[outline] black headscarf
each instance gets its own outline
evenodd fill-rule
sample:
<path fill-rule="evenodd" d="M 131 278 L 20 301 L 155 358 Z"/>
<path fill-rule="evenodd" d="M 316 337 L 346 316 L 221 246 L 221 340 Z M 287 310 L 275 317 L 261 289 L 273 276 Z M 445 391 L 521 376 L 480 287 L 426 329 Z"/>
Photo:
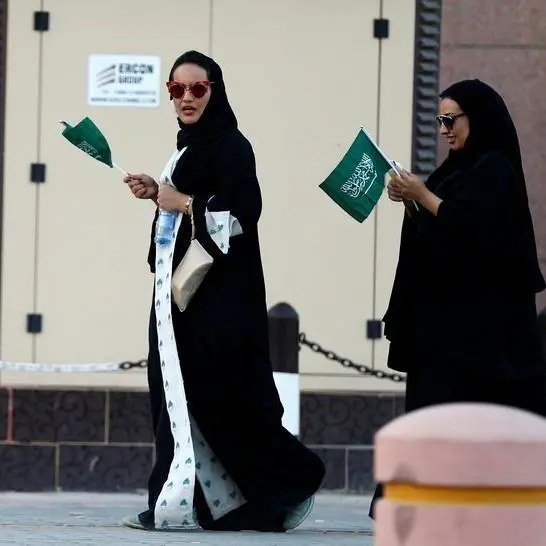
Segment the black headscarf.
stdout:
<path fill-rule="evenodd" d="M 470 129 L 469 136 L 461 152 L 449 152 L 452 158 L 460 153 L 466 156 L 474 156 L 483 152 L 494 150 L 500 151 L 510 161 L 518 179 L 518 184 L 527 197 L 519 142 L 516 129 L 507 107 L 501 96 L 492 87 L 477 79 L 460 81 L 450 86 L 440 94 L 440 99 L 449 98 L 456 102 L 467 116 Z"/>
<path fill-rule="evenodd" d="M 459 81 L 446 89 L 440 95 L 440 99 L 449 98 L 456 102 L 467 117 L 469 124 L 469 135 L 463 149 L 459 151 L 451 151 L 443 164 L 429 179 L 427 186 L 434 186 L 435 178 L 445 178 L 449 171 L 468 161 L 473 162 L 483 153 L 495 150 L 502 153 L 511 165 L 514 173 L 512 192 L 517 229 L 519 230 L 518 238 L 526 257 L 527 279 L 537 292 L 543 290 L 545 285 L 540 269 L 531 214 L 529 208 L 527 191 L 518 136 L 513 120 L 503 99 L 492 87 L 477 79 Z"/>
<path fill-rule="evenodd" d="M 169 76 L 169 80 L 173 80 L 173 74 L 178 67 L 188 63 L 195 64 L 206 70 L 209 81 L 213 82 L 211 88 L 211 97 L 200 119 L 194 124 L 187 125 L 178 120 L 180 130 L 177 136 L 177 146 L 179 150 L 186 146 L 205 141 L 211 142 L 227 132 L 236 130 L 238 125 L 236 117 L 229 103 L 227 96 L 221 68 L 213 59 L 197 51 L 191 50 L 178 57 L 172 67 Z"/>

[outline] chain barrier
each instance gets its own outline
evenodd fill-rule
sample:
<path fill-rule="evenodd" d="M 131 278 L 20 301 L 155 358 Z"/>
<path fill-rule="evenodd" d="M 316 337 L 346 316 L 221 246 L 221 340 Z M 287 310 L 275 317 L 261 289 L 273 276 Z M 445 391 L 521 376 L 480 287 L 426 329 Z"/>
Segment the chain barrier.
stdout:
<path fill-rule="evenodd" d="M 140 369 L 142 370 L 147 368 L 147 359 L 142 359 L 137 361 L 125 361 L 118 363 L 62 364 L 24 363 L 12 363 L 4 361 L 0 361 L 0 370 L 32 372 L 69 373 L 97 373 L 119 371 L 128 371 L 134 369 Z M 386 379 L 399 383 L 407 381 L 405 376 L 401 374 L 374 369 L 366 365 L 356 363 L 350 359 L 341 357 L 333 351 L 324 349 L 319 343 L 309 340 L 304 332 L 299 334 L 299 345 L 300 351 L 302 346 L 308 347 L 311 351 L 322 355 L 331 361 L 339 363 L 344 368 L 354 370 L 363 375 L 380 379 Z"/>
<path fill-rule="evenodd" d="M 356 363 L 350 359 L 341 357 L 333 351 L 324 349 L 319 343 L 309 340 L 307 338 L 305 333 L 300 333 L 299 338 L 300 347 L 305 346 L 314 352 L 322 355 L 331 361 L 337 362 L 338 363 L 345 368 L 356 370 L 357 372 L 366 376 L 374 377 L 380 379 L 387 379 L 399 383 L 406 381 L 406 377 L 402 374 L 374 369 L 366 365 Z"/>
<path fill-rule="evenodd" d="M 16 363 L 0 361 L 0 370 L 30 372 L 67 373 L 95 373 L 112 372 L 121 370 L 125 371 L 133 369 L 147 369 L 147 359 L 136 361 L 126 361 L 119 363 L 97 363 L 75 364 L 57 364 L 35 363 Z"/>
<path fill-rule="evenodd" d="M 142 359 L 144 360 L 134 361 L 136 362 L 127 361 L 120 363 L 119 366 L 120 370 L 128 370 L 137 368 L 140 369 L 146 369 L 147 367 L 147 359 Z"/>

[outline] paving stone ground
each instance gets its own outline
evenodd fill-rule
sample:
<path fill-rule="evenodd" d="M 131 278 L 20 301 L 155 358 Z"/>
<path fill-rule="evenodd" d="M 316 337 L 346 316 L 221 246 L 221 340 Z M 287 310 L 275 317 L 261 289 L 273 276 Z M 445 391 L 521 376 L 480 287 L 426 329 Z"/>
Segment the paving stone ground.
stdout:
<path fill-rule="evenodd" d="M 213 533 L 201 531 L 183 532 L 145 532 L 125 528 L 120 525 L 121 517 L 141 511 L 146 499 L 145 495 L 121 494 L 56 493 L 31 494 L 18 493 L 0 493 L 0 544 L 10 544 L 14 546 L 31 546 L 70 545 L 77 546 L 103 544 L 113 546 L 128 544 L 153 546 L 158 545 L 191 544 L 205 546 L 315 546 L 354 546 L 373 546 L 372 523 L 367 514 L 370 497 L 338 495 L 321 495 L 317 497 L 314 510 L 305 524 L 296 530 L 282 534 L 244 532 L 240 533 Z"/>

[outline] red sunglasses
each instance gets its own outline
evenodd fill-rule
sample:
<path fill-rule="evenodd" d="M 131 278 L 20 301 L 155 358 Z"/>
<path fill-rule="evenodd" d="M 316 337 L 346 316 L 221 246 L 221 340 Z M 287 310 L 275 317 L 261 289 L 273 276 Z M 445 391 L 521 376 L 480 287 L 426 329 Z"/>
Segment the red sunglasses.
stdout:
<path fill-rule="evenodd" d="M 191 94 L 194 98 L 199 99 L 203 97 L 207 92 L 213 82 L 205 80 L 206 81 L 199 81 L 192 83 L 188 85 L 178 82 L 174 81 L 170 81 L 166 82 L 167 88 L 172 98 L 179 99 L 184 97 L 187 89 Z"/>

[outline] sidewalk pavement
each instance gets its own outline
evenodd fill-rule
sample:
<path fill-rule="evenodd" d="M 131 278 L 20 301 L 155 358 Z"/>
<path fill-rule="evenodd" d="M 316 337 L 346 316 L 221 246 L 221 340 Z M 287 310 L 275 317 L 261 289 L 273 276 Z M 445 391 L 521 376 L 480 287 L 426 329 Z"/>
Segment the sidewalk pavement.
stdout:
<path fill-rule="evenodd" d="M 317 496 L 314 510 L 306 522 L 299 528 L 288 533 L 278 534 L 248 532 L 234 533 L 194 531 L 190 532 L 148 532 L 129 529 L 121 526 L 121 518 L 141 511 L 145 505 L 146 496 L 131 494 L 62 493 L 0 493 L 0 544 L 10 544 L 14 546 L 36 546 L 61 545 L 84 546 L 108 543 L 107 546 L 116 546 L 126 544 L 152 546 L 156 545 L 191 544 L 205 546 L 292 546 L 303 545 L 354 546 L 373 546 L 372 521 L 366 516 L 371 497 L 326 494 Z"/>

